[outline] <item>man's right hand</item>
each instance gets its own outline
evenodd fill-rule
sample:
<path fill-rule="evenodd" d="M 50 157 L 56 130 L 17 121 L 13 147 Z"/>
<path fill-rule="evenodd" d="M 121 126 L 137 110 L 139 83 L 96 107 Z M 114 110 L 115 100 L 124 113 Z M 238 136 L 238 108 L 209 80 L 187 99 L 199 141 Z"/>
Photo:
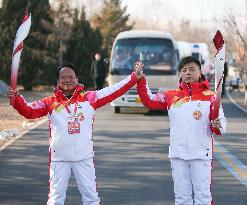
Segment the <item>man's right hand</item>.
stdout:
<path fill-rule="evenodd" d="M 10 86 L 8 92 L 8 96 L 11 100 L 12 97 L 17 97 L 19 95 L 19 91 L 15 89 L 14 91 Z"/>
<path fill-rule="evenodd" d="M 142 78 L 144 74 L 143 75 L 143 70 L 144 64 L 141 63 L 141 61 L 137 61 L 135 64 L 135 68 L 134 66 L 135 70 L 136 76 L 138 80 Z"/>

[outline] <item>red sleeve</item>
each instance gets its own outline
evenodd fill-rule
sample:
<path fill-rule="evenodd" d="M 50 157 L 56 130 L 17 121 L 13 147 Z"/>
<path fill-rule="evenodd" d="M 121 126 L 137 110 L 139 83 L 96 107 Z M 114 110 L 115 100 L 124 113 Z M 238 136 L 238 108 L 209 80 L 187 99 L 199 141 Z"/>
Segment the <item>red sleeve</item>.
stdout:
<path fill-rule="evenodd" d="M 145 76 L 137 82 L 137 91 L 140 97 L 143 104 L 144 105 L 150 109 L 154 109 L 161 110 L 167 109 L 167 104 L 165 100 L 165 95 L 162 93 L 157 93 L 156 95 L 152 94 L 150 89 L 148 87 L 147 82 Z"/>
<path fill-rule="evenodd" d="M 27 103 L 23 97 L 19 95 L 19 96 L 16 97 L 15 100 L 13 107 L 15 109 L 23 116 L 28 119 L 33 119 L 42 117 L 47 115 L 48 114 L 48 110 L 44 100 L 43 99 L 36 101 L 35 101 L 31 103 Z"/>
<path fill-rule="evenodd" d="M 99 108 L 111 102 L 117 98 L 124 94 L 131 88 L 136 84 L 137 80 L 135 73 L 133 72 L 132 74 L 125 79 L 109 87 L 104 88 L 100 90 L 89 92 L 88 91 L 87 97 L 90 103 L 94 108 L 95 109 Z"/>
<path fill-rule="evenodd" d="M 224 114 L 223 110 L 222 105 L 220 105 L 218 118 L 219 118 L 221 123 L 221 127 L 220 129 L 214 128 L 213 128 L 211 124 L 211 131 L 215 134 L 219 136 L 221 136 L 225 133 L 226 129 L 227 121 Z M 213 113 L 214 113 L 213 108 L 214 110 L 213 105 L 214 107 L 213 101 L 210 106 L 210 119 L 211 121 L 215 119 L 216 118 L 218 117 L 213 116 L 212 112 Z"/>

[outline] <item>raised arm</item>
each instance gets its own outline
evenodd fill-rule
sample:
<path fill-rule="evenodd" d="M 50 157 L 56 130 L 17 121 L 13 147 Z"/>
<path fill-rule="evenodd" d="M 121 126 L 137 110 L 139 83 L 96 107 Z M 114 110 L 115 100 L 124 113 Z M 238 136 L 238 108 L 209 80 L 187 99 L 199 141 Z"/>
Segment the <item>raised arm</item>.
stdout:
<path fill-rule="evenodd" d="M 167 104 L 165 100 L 165 95 L 162 93 L 152 94 L 152 93 L 148 86 L 145 76 L 143 76 L 137 83 L 137 91 L 140 97 L 143 104 L 144 105 L 150 109 L 157 110 L 161 110 L 167 109 Z"/>
<path fill-rule="evenodd" d="M 116 83 L 112 86 L 104 88 L 100 90 L 95 91 L 91 91 L 87 93 L 87 97 L 90 103 L 94 108 L 95 109 L 99 108 L 111 102 L 125 93 L 132 87 L 136 84 L 137 80 L 138 80 L 137 75 L 134 71 L 131 75 L 130 75 L 125 79 L 117 83 Z"/>
<path fill-rule="evenodd" d="M 19 95 L 18 91 L 15 91 L 10 88 L 9 91 L 9 97 L 15 96 L 14 97 L 14 104 L 12 104 L 13 108 L 17 110 L 21 115 L 28 119 L 33 119 L 42 117 L 47 115 L 48 114 L 48 110 L 46 106 L 44 101 L 42 100 L 35 101 L 31 103 L 27 103 L 23 97 L 24 96 Z"/>
<path fill-rule="evenodd" d="M 156 95 L 152 94 L 151 90 L 149 88 L 144 74 L 143 73 L 143 69 L 144 65 L 139 61 L 135 63 L 135 70 L 137 74 L 139 79 L 140 79 L 137 83 L 137 91 L 140 97 L 143 104 L 144 105 L 150 109 L 157 110 L 162 110 L 167 108 L 167 104 L 165 100 L 165 95 L 162 93 L 157 93 Z"/>

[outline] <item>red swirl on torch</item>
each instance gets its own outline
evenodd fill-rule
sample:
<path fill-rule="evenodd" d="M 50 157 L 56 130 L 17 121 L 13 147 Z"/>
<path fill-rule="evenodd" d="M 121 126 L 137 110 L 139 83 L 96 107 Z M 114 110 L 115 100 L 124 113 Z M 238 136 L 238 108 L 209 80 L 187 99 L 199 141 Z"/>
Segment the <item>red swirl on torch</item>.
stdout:
<path fill-rule="evenodd" d="M 11 74 L 11 80 L 10 85 L 13 90 L 15 90 L 16 89 L 18 73 L 19 66 L 21 54 L 23 47 L 23 43 L 24 39 L 28 36 L 30 30 L 31 24 L 31 14 L 29 14 L 26 12 L 21 24 L 17 31 L 14 43 L 13 51 L 12 55 Z M 13 105 L 14 98 L 12 97 L 10 101 L 10 104 Z"/>
<path fill-rule="evenodd" d="M 217 31 L 213 39 L 214 44 L 217 51 L 217 52 L 215 56 L 215 93 L 213 101 L 211 105 L 211 120 L 218 118 L 219 114 L 219 109 L 221 104 L 221 100 L 222 86 L 224 73 L 225 53 L 225 46 L 223 37 L 220 31 Z M 216 134 L 218 132 L 213 128 L 213 130 Z"/>

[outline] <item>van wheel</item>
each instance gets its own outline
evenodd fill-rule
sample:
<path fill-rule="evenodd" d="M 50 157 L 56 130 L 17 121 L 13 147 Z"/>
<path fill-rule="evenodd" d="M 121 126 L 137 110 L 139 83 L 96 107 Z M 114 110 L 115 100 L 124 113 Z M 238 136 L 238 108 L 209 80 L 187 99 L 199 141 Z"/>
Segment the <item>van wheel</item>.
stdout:
<path fill-rule="evenodd" d="M 120 107 L 116 106 L 114 106 L 113 109 L 114 113 L 120 113 Z"/>

